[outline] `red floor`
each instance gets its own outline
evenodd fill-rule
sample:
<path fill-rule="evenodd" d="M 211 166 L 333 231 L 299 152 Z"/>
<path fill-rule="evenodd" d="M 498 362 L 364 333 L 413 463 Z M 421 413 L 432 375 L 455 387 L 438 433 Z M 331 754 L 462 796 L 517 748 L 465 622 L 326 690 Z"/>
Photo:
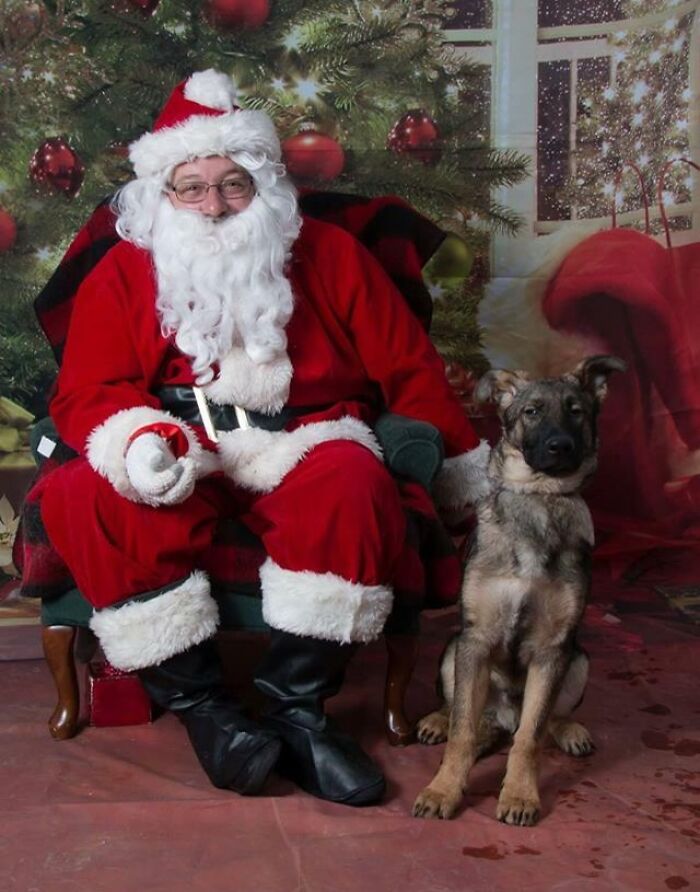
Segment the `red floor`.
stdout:
<path fill-rule="evenodd" d="M 460 890 L 616 890 L 700 889 L 700 699 L 698 695 L 698 626 L 683 621 L 647 588 L 616 586 L 599 579 L 596 604 L 588 609 L 583 639 L 592 656 L 593 674 L 580 715 L 597 739 L 597 754 L 578 761 L 550 748 L 544 752 L 541 776 L 544 816 L 536 828 L 510 828 L 495 822 L 494 811 L 505 758 L 501 752 L 477 765 L 462 813 L 452 822 L 424 822 L 409 817 L 413 797 L 433 775 L 443 747 L 391 749 L 380 735 L 380 693 L 384 669 L 383 645 L 371 645 L 353 665 L 347 688 L 333 703 L 333 714 L 358 734 L 386 771 L 390 787 L 384 805 L 360 811 L 317 801 L 275 778 L 267 796 L 248 800 L 210 788 L 199 769 L 178 723 L 169 715 L 148 726 L 114 729 L 87 729 L 72 741 L 54 743 L 45 728 L 54 697 L 47 670 L 40 660 L 6 661 L 0 674 L 3 830 L 0 836 L 0 889 L 21 892 L 128 892 L 139 889 L 168 892 L 369 892 L 399 889 L 414 892 L 456 892 Z M 416 715 L 434 706 L 433 680 L 438 652 L 455 615 L 426 619 L 423 650 L 411 694 L 410 711 Z"/>

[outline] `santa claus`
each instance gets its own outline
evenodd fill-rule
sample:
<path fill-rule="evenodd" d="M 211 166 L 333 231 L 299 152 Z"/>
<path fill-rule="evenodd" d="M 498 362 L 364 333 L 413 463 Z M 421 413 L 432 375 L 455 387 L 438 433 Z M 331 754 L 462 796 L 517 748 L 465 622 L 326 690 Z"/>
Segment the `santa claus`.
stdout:
<path fill-rule="evenodd" d="M 115 199 L 121 241 L 98 264 L 78 292 L 51 412 L 61 438 L 81 456 L 52 472 L 42 499 L 42 515 L 47 533 L 95 611 L 91 625 L 112 665 L 137 670 L 152 699 L 182 718 L 198 757 L 214 785 L 249 794 L 259 792 L 275 765 L 315 796 L 357 806 L 378 800 L 385 786 L 382 774 L 356 742 L 333 726 L 324 713 L 324 700 L 339 690 L 346 666 L 357 645 L 379 636 L 392 605 L 392 584 L 405 536 L 405 517 L 398 487 L 384 465 L 371 425 L 384 410 L 432 422 L 442 433 L 447 457 L 435 492 L 452 508 L 466 506 L 483 488 L 488 446 L 479 443 L 445 377 L 443 364 L 391 281 L 356 240 L 332 225 L 300 217 L 294 189 L 285 176 L 277 134 L 266 114 L 236 108 L 231 79 L 212 70 L 195 74 L 175 89 L 152 130 L 129 147 L 136 176 Z M 263 539 L 268 558 L 261 571 L 264 616 L 271 628 L 271 644 L 255 681 L 271 703 L 260 725 L 249 719 L 224 691 L 213 641 L 219 616 L 201 560 L 222 517 L 235 515 Z M 77 500 L 89 508 L 76 516 L 70 508 Z"/>

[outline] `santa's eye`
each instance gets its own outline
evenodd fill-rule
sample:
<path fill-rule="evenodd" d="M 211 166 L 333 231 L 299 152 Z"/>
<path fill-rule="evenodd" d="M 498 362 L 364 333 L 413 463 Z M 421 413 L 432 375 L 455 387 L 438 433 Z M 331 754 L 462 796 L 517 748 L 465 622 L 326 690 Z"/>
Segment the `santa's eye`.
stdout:
<path fill-rule="evenodd" d="M 194 182 L 190 183 L 177 184 L 172 188 L 179 199 L 183 201 L 199 201 L 205 196 L 208 190 L 207 184 L 203 183 Z"/>

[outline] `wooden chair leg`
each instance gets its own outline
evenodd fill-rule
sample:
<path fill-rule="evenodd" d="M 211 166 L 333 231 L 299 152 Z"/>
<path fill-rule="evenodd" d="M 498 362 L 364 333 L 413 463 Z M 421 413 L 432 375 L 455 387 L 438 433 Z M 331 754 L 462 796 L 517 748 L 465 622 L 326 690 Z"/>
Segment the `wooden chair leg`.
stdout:
<path fill-rule="evenodd" d="M 388 660 L 384 704 L 385 729 L 389 742 L 393 746 L 404 746 L 415 740 L 415 725 L 406 718 L 405 711 L 405 698 L 408 686 L 411 679 L 418 655 L 418 636 L 413 634 L 385 634 L 385 642 L 388 654 Z"/>
<path fill-rule="evenodd" d="M 58 701 L 48 723 L 51 736 L 58 741 L 71 738 L 77 733 L 79 720 L 80 698 L 73 648 L 77 628 L 70 626 L 43 626 L 42 631 L 42 641 L 44 653 L 54 681 L 58 697 Z"/>
<path fill-rule="evenodd" d="M 76 629 L 76 634 L 74 650 L 74 655 L 76 663 L 87 664 L 92 660 L 96 653 L 98 646 L 98 639 L 89 627 L 79 625 Z"/>

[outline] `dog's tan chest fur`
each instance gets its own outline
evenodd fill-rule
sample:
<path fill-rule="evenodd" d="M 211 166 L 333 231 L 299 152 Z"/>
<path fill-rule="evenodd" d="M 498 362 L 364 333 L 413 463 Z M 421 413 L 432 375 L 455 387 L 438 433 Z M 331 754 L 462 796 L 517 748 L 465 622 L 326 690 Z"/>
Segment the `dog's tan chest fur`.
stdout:
<path fill-rule="evenodd" d="M 580 564 L 582 543 L 590 548 L 593 538 L 591 517 L 581 497 L 523 494 L 500 490 L 480 506 L 477 544 L 466 571 L 462 599 L 465 620 L 484 641 L 497 663 L 527 665 L 532 654 L 545 646 L 558 645 L 578 621 L 585 592 L 581 590 L 587 580 Z"/>

